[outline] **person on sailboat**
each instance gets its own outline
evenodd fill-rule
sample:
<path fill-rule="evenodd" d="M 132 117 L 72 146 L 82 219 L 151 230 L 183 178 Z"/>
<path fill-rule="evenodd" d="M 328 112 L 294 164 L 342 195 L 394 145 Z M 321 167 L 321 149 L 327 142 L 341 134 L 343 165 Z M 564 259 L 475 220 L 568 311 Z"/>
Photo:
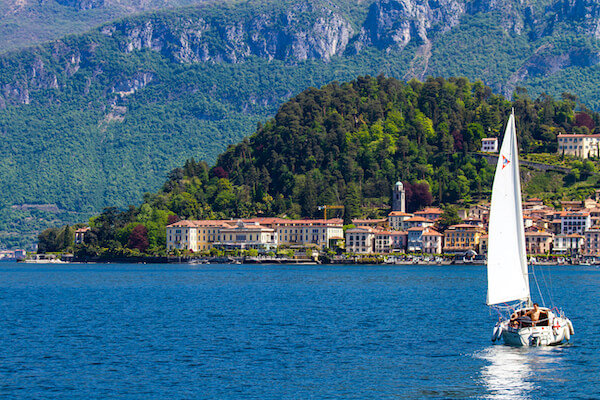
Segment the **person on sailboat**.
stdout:
<path fill-rule="evenodd" d="M 522 311 L 518 311 L 520 312 L 515 312 L 511 317 L 510 321 L 510 325 L 514 328 L 518 329 L 522 327 L 531 327 L 533 324 L 533 322 L 529 315 L 523 314 L 522 316 Z"/>
<path fill-rule="evenodd" d="M 539 322 L 540 318 L 541 311 L 537 303 L 533 303 L 533 309 L 528 311 L 525 315 L 530 317 L 533 323 L 534 327 L 537 322 Z"/>

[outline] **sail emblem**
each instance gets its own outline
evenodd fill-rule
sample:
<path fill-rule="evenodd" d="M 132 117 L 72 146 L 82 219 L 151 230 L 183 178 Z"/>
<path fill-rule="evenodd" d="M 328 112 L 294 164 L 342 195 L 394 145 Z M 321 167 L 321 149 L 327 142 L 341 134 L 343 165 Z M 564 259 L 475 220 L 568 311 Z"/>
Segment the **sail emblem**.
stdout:
<path fill-rule="evenodd" d="M 502 157 L 502 169 L 503 169 L 510 163 L 510 159 L 509 161 L 503 154 Z"/>

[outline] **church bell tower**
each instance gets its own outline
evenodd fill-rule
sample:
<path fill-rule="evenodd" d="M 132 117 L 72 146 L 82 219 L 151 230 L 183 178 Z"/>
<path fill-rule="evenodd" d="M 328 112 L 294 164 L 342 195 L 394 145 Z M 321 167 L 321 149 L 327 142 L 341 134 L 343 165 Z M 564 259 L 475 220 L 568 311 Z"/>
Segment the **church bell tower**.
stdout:
<path fill-rule="evenodd" d="M 402 182 L 398 181 L 394 186 L 393 190 L 392 203 L 392 211 L 398 211 L 405 212 L 405 190 Z"/>

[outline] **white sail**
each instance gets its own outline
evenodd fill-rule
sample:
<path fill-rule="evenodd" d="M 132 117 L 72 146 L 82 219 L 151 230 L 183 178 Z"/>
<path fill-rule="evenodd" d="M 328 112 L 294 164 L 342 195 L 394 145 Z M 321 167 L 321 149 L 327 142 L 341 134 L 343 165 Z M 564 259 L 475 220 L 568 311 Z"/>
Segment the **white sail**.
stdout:
<path fill-rule="evenodd" d="M 487 304 L 491 305 L 519 300 L 528 301 L 530 297 L 522 210 L 518 152 L 514 115 L 510 115 L 499 156 L 493 184 L 490 214 L 489 219 L 488 260 L 487 265 L 488 285 Z"/>

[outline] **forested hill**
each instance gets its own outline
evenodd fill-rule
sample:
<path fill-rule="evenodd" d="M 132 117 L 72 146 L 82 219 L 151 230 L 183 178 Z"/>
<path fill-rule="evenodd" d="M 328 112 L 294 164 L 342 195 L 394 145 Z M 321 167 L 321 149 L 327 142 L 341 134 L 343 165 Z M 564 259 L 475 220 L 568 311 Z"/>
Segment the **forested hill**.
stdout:
<path fill-rule="evenodd" d="M 505 1 L 327 0 L 238 0 L 229 2 L 209 1 L 197 6 L 143 14 L 106 23 L 82 35 L 73 35 L 28 49 L 0 54 L 0 187 L 0 246 L 12 247 L 33 241 L 35 231 L 45 226 L 83 220 L 107 206 L 125 207 L 138 202 L 144 192 L 158 190 L 168 173 L 191 157 L 212 164 L 226 147 L 253 133 L 258 123 L 274 115 L 281 104 L 310 86 L 319 87 L 333 81 L 349 81 L 360 75 L 387 75 L 406 81 L 427 76 L 465 76 L 472 81 L 480 80 L 508 98 L 518 86 L 526 87 L 533 99 L 544 91 L 558 99 L 563 92 L 577 93 L 581 102 L 598 109 L 597 89 L 600 85 L 599 11 L 592 1 L 545 0 L 540 2 Z M 77 9 L 79 13 L 93 13 L 108 5 L 149 4 L 132 0 L 51 0 L 42 2 L 23 0 L 0 3 L 8 18 L 24 18 L 30 4 L 34 11 L 52 4 Z M 189 4 L 193 1 L 160 0 L 165 5 Z M 7 21 L 3 28 L 21 25 Z"/>
<path fill-rule="evenodd" d="M 515 111 L 521 153 L 549 152 L 555 153 L 557 149 L 556 135 L 562 132 L 588 132 L 600 123 L 600 115 L 592 111 L 575 113 L 575 103 L 569 95 L 558 101 L 546 96 L 533 101 L 523 93 L 510 103 L 479 82 L 471 83 L 465 78 L 431 78 L 423 83 L 413 80 L 408 83 L 380 76 L 359 78 L 349 83 L 332 83 L 320 89 L 308 89 L 284 104 L 273 118 L 260 127 L 252 136 L 224 152 L 212 169 L 202 162 L 188 161 L 183 168 L 175 169 L 161 192 L 145 197 L 147 205 L 159 209 L 167 209 L 182 218 L 194 219 L 286 215 L 296 217 L 321 216 L 318 205 L 345 205 L 346 217 L 381 217 L 387 215 L 393 183 L 400 179 L 406 185 L 409 212 L 425 205 L 476 201 L 489 198 L 494 168 L 472 154 L 480 149 L 483 137 L 501 137 L 512 107 Z M 562 176 L 558 185 L 567 186 L 576 183 Z"/>
<path fill-rule="evenodd" d="M 388 214 L 392 185 L 400 179 L 406 186 L 408 212 L 430 204 L 443 205 L 488 200 L 495 168 L 476 155 L 483 137 L 502 137 L 511 108 L 515 109 L 518 137 L 522 156 L 536 154 L 559 161 L 565 157 L 534 152 L 556 152 L 556 135 L 562 132 L 593 132 L 600 122 L 600 114 L 590 111 L 575 111 L 575 103 L 569 94 L 558 100 L 545 96 L 533 101 L 521 92 L 511 103 L 479 82 L 471 83 L 465 78 L 431 78 L 423 82 L 412 80 L 406 83 L 393 78 L 364 76 L 347 83 L 334 82 L 319 89 L 309 88 L 285 103 L 273 118 L 260 125 L 254 134 L 226 150 L 211 168 L 205 161 L 187 160 L 182 167 L 172 170 L 162 189 L 145 195 L 141 205 L 121 211 L 112 206 L 90 221 L 91 230 L 86 237 L 86 245 L 75 249 L 71 246 L 74 227 L 49 228 L 40 235 L 41 251 L 75 250 L 79 257 L 137 255 L 140 251 L 152 254 L 165 254 L 165 226 L 180 219 L 221 219 L 276 216 L 301 217 L 321 217 L 320 205 L 344 205 L 344 220 L 356 217 L 384 217 Z M 594 163 L 588 160 L 584 162 L 567 157 L 572 173 L 533 172 L 524 168 L 525 192 L 557 205 L 564 198 L 587 198 L 599 184 Z"/>

